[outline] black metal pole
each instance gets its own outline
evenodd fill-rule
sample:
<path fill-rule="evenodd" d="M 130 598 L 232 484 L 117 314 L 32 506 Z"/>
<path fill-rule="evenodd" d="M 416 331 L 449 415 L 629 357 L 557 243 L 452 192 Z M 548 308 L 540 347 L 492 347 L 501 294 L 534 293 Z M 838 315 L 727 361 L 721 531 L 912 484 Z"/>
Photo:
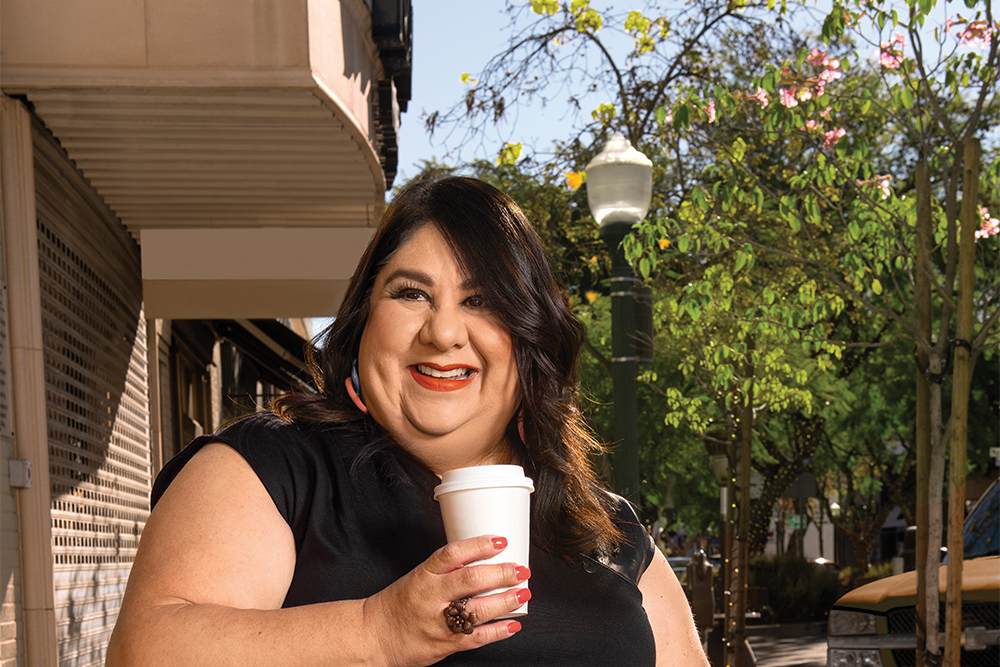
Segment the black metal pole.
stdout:
<path fill-rule="evenodd" d="M 614 412 L 613 421 L 613 435 L 616 440 L 613 452 L 614 484 L 616 493 L 638 505 L 640 488 L 637 422 L 637 357 L 635 341 L 635 305 L 633 288 L 636 278 L 624 255 L 621 242 L 631 229 L 632 223 L 619 222 L 606 225 L 601 228 L 601 237 L 608 246 L 612 258 L 611 277 L 612 321 L 612 373 Z"/>

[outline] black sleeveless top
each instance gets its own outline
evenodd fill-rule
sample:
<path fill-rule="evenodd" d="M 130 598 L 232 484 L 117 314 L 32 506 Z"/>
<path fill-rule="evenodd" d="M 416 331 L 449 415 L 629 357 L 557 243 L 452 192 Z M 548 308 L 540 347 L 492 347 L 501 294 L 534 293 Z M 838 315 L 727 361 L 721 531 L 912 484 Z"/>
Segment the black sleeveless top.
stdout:
<path fill-rule="evenodd" d="M 361 599 L 378 592 L 416 567 L 447 542 L 433 488 L 440 482 L 432 472 L 414 463 L 398 450 L 384 450 L 375 455 L 358 457 L 369 438 L 362 421 L 331 427 L 300 427 L 264 412 L 242 420 L 213 435 L 199 437 L 166 465 L 153 485 L 152 502 L 154 506 L 177 473 L 206 443 L 221 442 L 233 447 L 253 468 L 293 532 L 297 553 L 295 570 L 283 607 L 345 599 Z M 529 555 L 531 600 L 528 615 L 518 618 L 523 629 L 512 637 L 475 650 L 456 653 L 437 664 L 451 666 L 516 666 L 655 665 L 654 641 L 636 583 L 652 559 L 655 547 L 629 505 L 619 498 L 616 521 L 627 541 L 608 563 L 586 557 L 574 565 L 531 544 Z"/>

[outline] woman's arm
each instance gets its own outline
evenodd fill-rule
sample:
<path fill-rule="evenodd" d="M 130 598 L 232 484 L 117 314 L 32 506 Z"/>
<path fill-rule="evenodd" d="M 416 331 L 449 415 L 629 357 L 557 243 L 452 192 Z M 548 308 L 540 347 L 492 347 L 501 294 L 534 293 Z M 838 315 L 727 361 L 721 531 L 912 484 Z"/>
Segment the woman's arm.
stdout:
<path fill-rule="evenodd" d="M 656 667 L 709 667 L 709 663 L 702 649 L 690 607 L 682 587 L 662 553 L 657 548 L 653 559 L 640 580 L 638 586 L 643 596 L 643 605 L 652 628 L 656 649 Z"/>
<path fill-rule="evenodd" d="M 174 665 L 429 665 L 456 651 L 478 647 L 510 636 L 520 625 L 508 621 L 480 625 L 472 635 L 453 634 L 447 629 L 441 612 L 450 600 L 519 582 L 514 564 L 462 567 L 466 563 L 498 553 L 489 536 L 446 545 L 413 571 L 373 597 L 280 609 L 294 571 L 296 554 L 293 535 L 250 465 L 230 447 L 218 443 L 205 446 L 180 472 L 160 500 L 145 527 L 108 652 L 107 667 Z M 481 619 L 488 620 L 521 606 L 513 590 L 472 601 Z"/>

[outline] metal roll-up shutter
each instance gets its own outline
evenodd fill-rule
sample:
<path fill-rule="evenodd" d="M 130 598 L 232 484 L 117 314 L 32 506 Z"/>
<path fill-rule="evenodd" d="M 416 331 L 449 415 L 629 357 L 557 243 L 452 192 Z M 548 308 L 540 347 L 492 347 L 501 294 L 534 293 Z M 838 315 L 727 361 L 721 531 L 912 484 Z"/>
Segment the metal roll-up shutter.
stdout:
<path fill-rule="evenodd" d="M 151 468 L 145 319 L 142 310 L 141 272 L 138 249 L 127 233 L 51 141 L 36 137 L 36 186 L 51 489 L 55 595 L 60 666 L 103 665 L 107 644 L 114 626 L 140 534 L 148 516 Z"/>

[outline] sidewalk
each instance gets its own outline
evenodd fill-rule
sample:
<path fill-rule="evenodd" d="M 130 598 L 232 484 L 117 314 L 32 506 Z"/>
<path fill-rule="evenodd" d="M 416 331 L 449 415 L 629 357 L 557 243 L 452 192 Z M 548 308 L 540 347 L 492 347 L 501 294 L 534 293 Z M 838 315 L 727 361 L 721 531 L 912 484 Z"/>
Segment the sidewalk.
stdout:
<path fill-rule="evenodd" d="M 826 621 L 822 622 L 773 624 L 769 625 L 747 625 L 746 629 L 748 641 L 754 652 L 758 667 L 826 667 Z"/>

